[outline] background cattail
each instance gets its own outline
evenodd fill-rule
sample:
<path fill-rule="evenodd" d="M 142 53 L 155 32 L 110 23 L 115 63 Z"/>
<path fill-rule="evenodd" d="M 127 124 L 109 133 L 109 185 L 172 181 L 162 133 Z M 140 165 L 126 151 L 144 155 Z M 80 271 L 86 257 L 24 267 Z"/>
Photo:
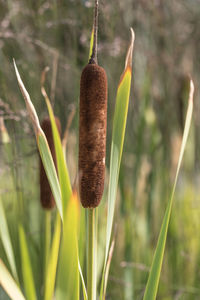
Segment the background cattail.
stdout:
<path fill-rule="evenodd" d="M 41 158 L 40 159 L 40 198 L 41 204 L 44 209 L 51 209 L 55 206 L 55 202 L 46 174 Z M 49 116 L 42 121 L 41 126 L 46 136 L 49 146 L 55 165 L 56 167 L 56 156 L 53 138 L 53 136 L 50 119 Z M 55 119 L 56 123 L 60 136 L 61 134 L 61 126 L 60 121 L 56 116 Z"/>
<path fill-rule="evenodd" d="M 85 207 L 93 208 L 98 206 L 102 196 L 104 187 L 105 160 L 106 142 L 107 107 L 107 78 L 104 69 L 95 63 L 89 63 L 83 70 L 81 77 L 80 90 L 80 114 L 79 137 L 79 162 L 80 182 L 79 186 L 81 203 Z"/>

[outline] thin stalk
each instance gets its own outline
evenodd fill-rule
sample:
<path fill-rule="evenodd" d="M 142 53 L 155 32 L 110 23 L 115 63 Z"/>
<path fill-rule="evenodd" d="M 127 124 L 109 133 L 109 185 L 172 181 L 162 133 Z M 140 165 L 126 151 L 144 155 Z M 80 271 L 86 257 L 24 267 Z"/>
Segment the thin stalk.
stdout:
<path fill-rule="evenodd" d="M 45 228 L 44 232 L 45 236 L 44 237 L 44 282 L 46 282 L 46 275 L 48 263 L 49 254 L 51 241 L 51 211 L 49 210 L 45 210 Z"/>
<path fill-rule="evenodd" d="M 96 263 L 97 259 L 96 244 L 96 222 L 97 224 L 96 217 L 96 209 L 87 209 L 87 260 L 87 290 L 88 300 L 96 300 Z"/>

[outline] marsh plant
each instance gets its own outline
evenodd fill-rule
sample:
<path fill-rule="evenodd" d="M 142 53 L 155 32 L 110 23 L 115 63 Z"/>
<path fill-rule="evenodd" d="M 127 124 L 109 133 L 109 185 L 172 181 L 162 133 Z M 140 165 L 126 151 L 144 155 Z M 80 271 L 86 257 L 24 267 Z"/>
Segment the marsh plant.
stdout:
<path fill-rule="evenodd" d="M 117 90 L 115 108 L 112 127 L 112 138 L 110 154 L 109 178 L 108 191 L 104 193 L 104 202 L 100 204 L 104 190 L 106 151 L 106 139 L 107 125 L 111 126 L 110 119 L 107 123 L 107 78 L 105 70 L 97 62 L 98 0 L 95 0 L 94 19 L 89 56 L 89 60 L 82 72 L 80 82 L 79 133 L 79 160 L 77 166 L 77 177 L 73 186 L 71 183 L 65 154 L 66 148 L 66 140 L 62 140 L 60 121 L 55 116 L 43 82 L 41 90 L 47 105 L 49 116 L 40 124 L 38 116 L 30 97 L 24 85 L 15 62 L 14 66 L 19 86 L 25 101 L 26 107 L 33 126 L 40 157 L 40 177 L 41 209 L 44 209 L 45 228 L 43 239 L 43 272 L 40 286 L 34 282 L 37 276 L 34 272 L 35 268 L 30 260 L 31 244 L 27 243 L 27 235 L 25 225 L 21 219 L 16 219 L 16 224 L 19 240 L 20 263 L 16 264 L 15 248 L 9 233 L 6 214 L 0 201 L 0 227 L 2 243 L 7 257 L 7 262 L 0 261 L 0 281 L 3 288 L 12 300 L 34 300 L 38 299 L 51 300 L 82 299 L 87 300 L 105 299 L 111 261 L 114 248 L 114 239 L 112 232 L 120 167 L 123 149 L 131 85 L 132 71 L 132 58 L 135 36 L 133 29 L 131 29 L 131 40 L 127 52 L 124 69 L 121 75 Z M 144 294 L 142 299 L 149 300 L 156 299 L 173 201 L 178 176 L 188 136 L 193 110 L 193 97 L 194 87 L 191 79 L 187 113 L 178 163 L 171 195 L 164 216 Z M 104 205 L 107 211 L 103 261 L 99 259 L 98 252 L 99 247 L 98 232 L 98 205 Z M 56 203 L 56 212 L 51 211 Z M 100 268 L 100 275 L 97 274 Z"/>

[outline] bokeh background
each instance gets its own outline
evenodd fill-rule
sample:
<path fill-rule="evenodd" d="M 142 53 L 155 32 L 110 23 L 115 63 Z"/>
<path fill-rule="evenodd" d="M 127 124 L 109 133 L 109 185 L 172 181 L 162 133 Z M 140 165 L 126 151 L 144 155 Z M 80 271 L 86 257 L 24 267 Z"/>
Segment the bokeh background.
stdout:
<path fill-rule="evenodd" d="M 189 75 L 193 78 L 195 86 L 194 113 L 192 125 L 176 193 L 159 289 L 158 299 L 176 299 L 191 300 L 200 299 L 200 117 L 199 85 L 200 77 L 200 0 L 156 0 L 152 1 L 138 0 L 100 0 L 98 50 L 98 63 L 105 68 L 108 78 L 109 94 L 108 98 L 107 167 L 109 162 L 112 123 L 117 85 L 124 66 L 125 56 L 130 37 L 129 27 L 133 27 L 136 36 L 133 60 L 133 77 L 125 141 L 120 176 L 115 221 L 116 243 L 109 277 L 107 299 L 142 299 L 146 282 L 162 220 L 175 175 L 187 105 Z M 31 251 L 32 259 L 37 256 L 39 247 L 37 243 L 39 237 L 41 210 L 39 202 L 38 167 L 38 155 L 33 130 L 27 115 L 24 102 L 17 84 L 12 61 L 14 57 L 17 65 L 41 121 L 47 114 L 46 104 L 41 94 L 40 77 L 46 65 L 50 67 L 45 84 L 56 114 L 61 119 L 63 132 L 72 110 L 76 112 L 69 131 L 67 149 L 67 157 L 72 183 L 77 173 L 79 84 L 81 71 L 87 62 L 93 17 L 93 0 L 87 0 L 36 0 L 0 0 L 0 107 L 1 129 L 3 120 L 11 141 L 5 145 L 1 138 L 0 151 L 0 194 L 5 206 L 11 232 L 15 232 L 16 228 L 12 228 L 12 221 L 15 216 L 15 208 L 20 205 L 24 207 L 28 237 L 36 246 Z M 100 224 L 105 224 L 106 197 L 103 198 L 99 214 Z M 40 283 L 40 266 L 34 265 L 35 282 Z M 0 255 L 6 263 L 5 252 L 0 243 Z M 0 298 L 7 299 L 1 289 Z M 100 232 L 100 241 L 104 239 Z M 105 194 L 108 180 L 107 176 Z"/>

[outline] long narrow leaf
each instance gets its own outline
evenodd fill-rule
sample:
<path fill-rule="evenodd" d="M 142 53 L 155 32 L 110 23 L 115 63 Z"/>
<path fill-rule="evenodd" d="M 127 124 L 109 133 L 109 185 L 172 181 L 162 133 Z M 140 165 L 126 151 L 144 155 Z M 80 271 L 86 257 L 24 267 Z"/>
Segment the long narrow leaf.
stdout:
<path fill-rule="evenodd" d="M 84 278 L 83 276 L 81 267 L 80 262 L 78 262 L 79 272 L 81 280 L 82 285 L 83 295 L 84 300 L 88 300 L 87 292 L 85 283 Z"/>
<path fill-rule="evenodd" d="M 37 143 L 43 164 L 50 184 L 52 191 L 54 197 L 57 205 L 58 210 L 62 220 L 63 214 L 62 203 L 61 192 L 59 183 L 55 167 L 50 150 L 48 144 L 47 140 L 44 133 L 41 128 L 40 125 L 38 117 L 29 95 L 22 81 L 16 65 L 14 60 L 14 65 L 17 78 L 20 89 L 24 98 L 29 116 L 32 122 L 33 127 L 35 132 L 36 138 Z"/>
<path fill-rule="evenodd" d="M 6 292 L 12 300 L 25 300 L 25 298 L 17 284 L 14 279 L 13 279 L 11 275 L 4 264 L 0 258 L 0 284 L 2 287 Z"/>
<path fill-rule="evenodd" d="M 116 197 L 120 166 L 122 154 L 127 116 L 131 84 L 132 70 L 132 56 L 134 44 L 135 37 L 133 29 L 131 27 L 131 40 L 130 45 L 127 52 L 126 58 L 125 67 L 120 79 L 117 92 L 115 110 L 113 123 L 112 142 L 111 146 L 110 171 L 110 178 L 108 190 L 108 213 L 107 218 L 106 241 L 105 258 L 101 286 L 100 300 L 103 298 L 104 282 L 105 272 L 108 256 L 110 244 L 112 229 L 114 214 Z"/>
<path fill-rule="evenodd" d="M 67 205 L 66 211 L 64 215 L 63 233 L 61 246 L 59 259 L 58 270 L 58 275 L 56 287 L 56 299 L 63 300 L 79 300 L 79 278 L 78 243 L 77 236 L 78 232 L 79 216 L 79 202 L 77 192 L 73 192 L 71 197 Z"/>
<path fill-rule="evenodd" d="M 107 261 L 110 243 L 113 221 L 118 182 L 120 166 L 123 147 L 126 124 L 128 109 L 130 90 L 131 86 L 132 68 L 132 55 L 134 43 L 134 33 L 131 28 L 131 42 L 127 53 L 125 67 L 124 71 L 120 79 L 117 92 L 115 111 L 114 116 L 112 138 L 111 152 L 110 169 L 110 179 L 108 193 L 108 208 L 107 225 L 106 244 L 105 261 Z"/>
<path fill-rule="evenodd" d="M 47 274 L 46 278 L 45 287 L 45 295 L 44 300 L 52 300 L 54 291 L 56 275 L 58 258 L 60 242 L 61 230 L 61 222 L 60 217 L 61 216 L 57 215 L 55 226 L 54 234 L 53 239 L 51 251 L 50 253 L 48 265 L 46 274 Z"/>
<path fill-rule="evenodd" d="M 189 132 L 192 117 L 193 109 L 193 100 L 194 86 L 192 80 L 190 82 L 190 89 L 189 100 L 186 118 L 185 126 L 183 136 L 179 158 L 178 164 L 171 196 L 169 200 L 163 221 L 158 240 L 151 268 L 143 300 L 152 300 L 156 299 L 157 292 L 163 259 L 168 229 L 169 223 L 172 207 L 174 196 L 175 190 L 180 169 L 187 140 Z"/>
<path fill-rule="evenodd" d="M 0 233 L 2 242 L 6 253 L 7 257 L 12 273 L 14 277 L 17 282 L 19 281 L 18 278 L 16 267 L 14 254 L 9 232 L 7 223 L 6 216 L 2 202 L 1 197 L 0 198 Z"/>
<path fill-rule="evenodd" d="M 27 243 L 23 227 L 20 224 L 19 229 L 19 235 L 20 247 L 21 255 L 22 267 L 22 271 L 24 286 L 27 300 L 35 300 L 37 299 L 33 276 L 30 259 L 28 250 Z"/>
<path fill-rule="evenodd" d="M 55 199 L 59 213 L 60 213 L 61 219 L 63 219 L 63 215 L 62 200 L 60 187 L 56 171 L 55 167 L 51 154 L 46 137 L 45 137 L 44 133 L 42 134 L 38 134 L 37 141 L 38 147 L 43 164 L 49 181 L 53 195 Z"/>
<path fill-rule="evenodd" d="M 89 56 L 88 60 L 90 60 L 92 53 L 93 49 L 94 37 L 94 26 L 91 33 L 90 42 Z"/>
<path fill-rule="evenodd" d="M 58 170 L 59 179 L 62 196 L 62 200 L 63 210 L 64 211 L 71 195 L 72 190 L 71 187 L 69 175 L 67 167 L 60 137 L 57 126 L 56 125 L 54 114 L 52 109 L 51 104 L 44 88 L 43 86 L 42 88 L 42 93 L 45 99 L 47 105 L 50 118 L 51 122 L 52 129 L 56 154 L 56 158 Z"/>
<path fill-rule="evenodd" d="M 108 260 L 106 265 L 105 274 L 105 281 L 104 286 L 103 299 L 105 299 L 106 289 L 107 288 L 108 276 L 111 262 L 114 249 L 115 241 L 114 239 L 111 244 L 110 251 L 109 250 Z"/>

